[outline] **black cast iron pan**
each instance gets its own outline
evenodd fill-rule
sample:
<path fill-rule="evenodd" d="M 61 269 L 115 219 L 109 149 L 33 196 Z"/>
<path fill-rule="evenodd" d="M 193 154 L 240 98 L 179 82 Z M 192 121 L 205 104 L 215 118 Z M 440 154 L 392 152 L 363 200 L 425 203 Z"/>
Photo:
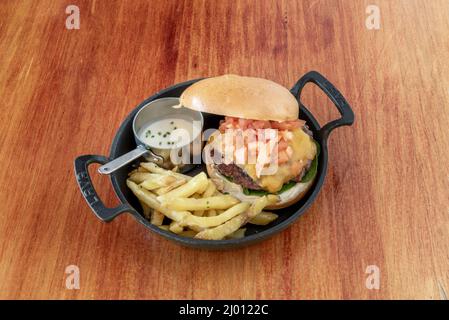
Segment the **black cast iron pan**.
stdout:
<path fill-rule="evenodd" d="M 90 207 L 99 219 L 107 223 L 122 213 L 127 212 L 133 215 L 139 222 L 152 231 L 168 239 L 187 246 L 199 248 L 216 249 L 236 248 L 261 241 L 281 231 L 287 227 L 303 214 L 316 198 L 323 184 L 326 175 L 328 159 L 327 139 L 332 130 L 340 126 L 351 125 L 354 120 L 354 115 L 349 105 L 341 94 L 329 81 L 316 71 L 311 71 L 303 76 L 290 91 L 297 98 L 300 105 L 300 119 L 306 120 L 307 124 L 314 134 L 314 139 L 321 145 L 321 151 L 319 155 L 318 170 L 314 184 L 303 198 L 294 205 L 276 211 L 280 218 L 266 226 L 245 225 L 247 229 L 245 238 L 224 240 L 205 240 L 183 237 L 161 229 L 151 224 L 144 217 L 139 202 L 126 185 L 127 174 L 132 169 L 130 164 L 111 175 L 111 180 L 116 194 L 122 203 L 114 208 L 107 208 L 98 196 L 89 177 L 88 166 L 93 163 L 103 164 L 131 150 L 136 147 L 132 129 L 132 121 L 137 111 L 149 102 L 156 99 L 167 97 L 179 97 L 186 88 L 201 79 L 190 80 L 170 87 L 159 92 L 142 102 L 129 114 L 120 127 L 113 141 L 109 157 L 97 155 L 84 155 L 75 159 L 75 173 L 78 184 L 83 195 Z M 321 129 L 314 117 L 300 102 L 301 92 L 307 82 L 314 83 L 325 92 L 335 105 L 342 117 L 325 124 Z M 223 117 L 204 113 L 204 129 L 213 128 L 218 128 L 219 121 Z M 195 174 L 204 168 L 200 166 L 189 173 Z"/>

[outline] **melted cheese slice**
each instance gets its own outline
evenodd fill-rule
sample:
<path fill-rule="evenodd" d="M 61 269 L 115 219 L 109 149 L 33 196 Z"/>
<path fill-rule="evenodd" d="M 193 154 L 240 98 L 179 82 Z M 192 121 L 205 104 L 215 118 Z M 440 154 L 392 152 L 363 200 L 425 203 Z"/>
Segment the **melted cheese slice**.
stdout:
<path fill-rule="evenodd" d="M 256 172 L 256 164 L 246 164 L 242 166 L 252 179 L 258 183 L 262 188 L 271 193 L 274 193 L 280 190 L 284 184 L 293 179 L 299 174 L 307 163 L 315 158 L 317 151 L 316 146 L 312 138 L 299 128 L 292 131 L 293 134 L 292 138 L 289 142 L 289 146 L 294 150 L 288 162 L 278 166 L 277 171 L 273 174 L 257 177 Z"/>

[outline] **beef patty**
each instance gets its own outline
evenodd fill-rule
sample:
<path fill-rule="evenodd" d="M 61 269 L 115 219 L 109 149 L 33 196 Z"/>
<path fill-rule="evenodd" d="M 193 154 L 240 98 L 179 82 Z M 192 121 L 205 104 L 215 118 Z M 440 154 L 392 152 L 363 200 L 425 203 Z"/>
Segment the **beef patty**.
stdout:
<path fill-rule="evenodd" d="M 243 187 L 254 190 L 262 190 L 262 187 L 255 182 L 244 170 L 235 164 L 231 163 L 232 164 L 220 164 L 216 165 L 217 170 L 223 175 L 227 177 L 232 179 L 233 182 L 242 186 Z M 303 177 L 310 167 L 312 161 L 308 161 L 308 162 L 299 175 L 292 180 L 296 182 L 300 182 Z"/>
<path fill-rule="evenodd" d="M 249 189 L 258 190 L 262 189 L 244 170 L 235 164 L 220 164 L 216 165 L 217 170 L 223 175 L 227 177 L 232 179 L 233 182 L 242 186 Z"/>

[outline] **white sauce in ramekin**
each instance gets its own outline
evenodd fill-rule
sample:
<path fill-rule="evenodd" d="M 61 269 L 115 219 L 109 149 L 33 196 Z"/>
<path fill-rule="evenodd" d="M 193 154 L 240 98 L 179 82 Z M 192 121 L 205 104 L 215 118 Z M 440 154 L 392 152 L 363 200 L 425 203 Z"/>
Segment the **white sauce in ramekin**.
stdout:
<path fill-rule="evenodd" d="M 201 133 L 201 123 L 181 116 L 176 117 L 168 117 L 156 119 L 153 121 L 147 123 L 139 130 L 138 135 L 139 139 L 150 147 L 166 149 L 179 148 L 190 143 L 193 140 Z"/>

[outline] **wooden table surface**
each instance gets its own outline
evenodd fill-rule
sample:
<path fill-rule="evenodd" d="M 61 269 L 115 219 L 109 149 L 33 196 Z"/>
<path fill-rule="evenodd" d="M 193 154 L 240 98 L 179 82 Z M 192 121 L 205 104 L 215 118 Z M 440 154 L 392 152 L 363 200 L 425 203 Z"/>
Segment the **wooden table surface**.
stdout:
<path fill-rule="evenodd" d="M 405 298 L 444 299 L 449 293 L 449 0 L 401 0 L 231 1 L 43 1 L 0 1 L 0 166 L 0 298 L 196 299 L 200 298 L 357 299 Z M 80 154 L 108 154 L 115 132 L 128 113 L 145 98 L 165 87 L 193 78 L 231 73 L 263 77 L 276 81 L 290 88 L 302 74 L 317 69 L 339 88 L 356 112 L 356 124 L 335 130 L 329 141 L 330 157 L 328 174 L 322 191 L 306 215 L 285 231 L 262 243 L 238 250 L 223 252 L 198 251 L 173 244 L 150 232 L 126 214 L 108 224 L 100 222 L 91 212 L 78 190 L 73 171 L 73 160 Z M 337 117 L 337 111 L 322 93 L 311 85 L 306 88 L 303 101 L 317 116 L 321 124 Z M 91 169 L 100 197 L 110 206 L 118 203 L 108 178 L 99 176 Z M 66 6 L 76 4 L 80 10 L 80 30 L 66 30 Z M 79 266 L 80 290 L 66 289 L 66 268 L 69 264 Z M 369 4 L 376 4 L 380 10 L 380 30 L 369 30 L 365 24 Z M 377 266 L 380 273 L 380 289 L 367 289 L 366 282 L 371 265 Z"/>

